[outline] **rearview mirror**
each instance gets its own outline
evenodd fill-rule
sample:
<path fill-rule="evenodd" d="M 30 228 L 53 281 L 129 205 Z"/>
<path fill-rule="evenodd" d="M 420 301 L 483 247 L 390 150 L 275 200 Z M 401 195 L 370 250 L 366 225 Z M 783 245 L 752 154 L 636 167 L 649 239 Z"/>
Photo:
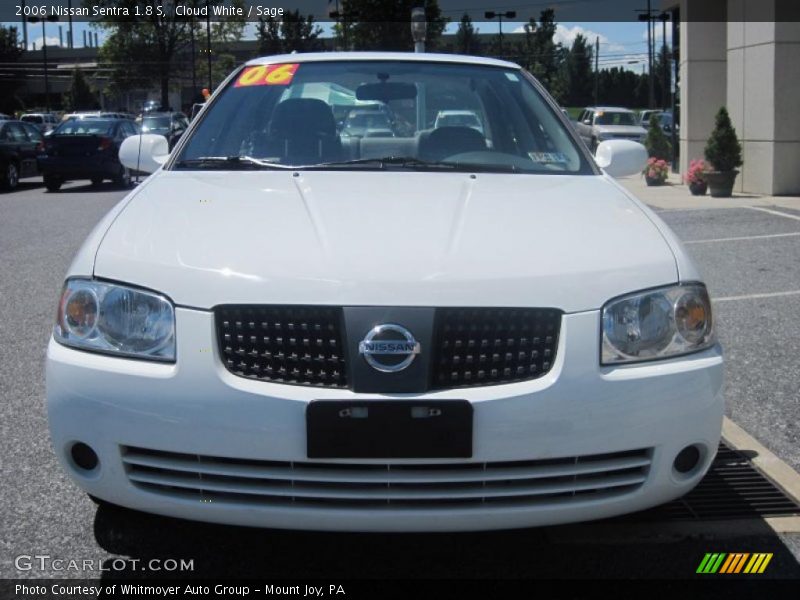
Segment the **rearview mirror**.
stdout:
<path fill-rule="evenodd" d="M 647 151 L 643 145 L 629 140 L 613 140 L 600 143 L 597 148 L 595 157 L 597 165 L 614 178 L 629 176 L 642 172 L 647 162 Z"/>
<path fill-rule="evenodd" d="M 159 169 L 166 161 L 169 156 L 169 145 L 167 140 L 164 136 L 152 134 L 144 134 L 127 137 L 120 145 L 119 158 L 123 166 L 133 171 L 152 173 Z"/>
<path fill-rule="evenodd" d="M 385 103 L 391 100 L 405 100 L 417 98 L 417 90 L 415 84 L 396 82 L 383 82 L 372 84 L 361 84 L 356 90 L 356 98 L 361 101 L 380 101 Z"/>

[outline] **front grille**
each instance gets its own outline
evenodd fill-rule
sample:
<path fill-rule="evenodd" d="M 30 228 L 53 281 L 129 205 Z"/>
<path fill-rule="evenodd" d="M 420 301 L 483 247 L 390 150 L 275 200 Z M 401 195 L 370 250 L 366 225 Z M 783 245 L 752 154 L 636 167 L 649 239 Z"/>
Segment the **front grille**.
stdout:
<path fill-rule="evenodd" d="M 443 308 L 437 310 L 435 327 L 432 372 L 432 388 L 446 388 L 498 384 L 537 378 L 547 373 L 552 367 L 556 355 L 562 312 L 554 309 L 532 308 Z"/>
<path fill-rule="evenodd" d="M 280 383 L 340 388 L 347 387 L 345 360 L 341 328 L 342 316 L 339 308 L 312 306 L 260 306 L 228 305 L 216 308 L 216 321 L 219 349 L 225 365 L 234 374 L 249 378 Z"/>
<path fill-rule="evenodd" d="M 267 506 L 310 505 L 346 508 L 369 506 L 436 506 L 500 504 L 511 506 L 527 506 L 537 504 L 558 504 L 620 496 L 637 490 L 647 479 L 651 462 L 651 449 L 642 449 L 608 454 L 513 462 L 424 464 L 379 464 L 284 462 L 226 458 L 177 453 L 123 446 L 122 457 L 129 480 L 141 489 L 173 497 L 215 502 L 248 503 Z"/>

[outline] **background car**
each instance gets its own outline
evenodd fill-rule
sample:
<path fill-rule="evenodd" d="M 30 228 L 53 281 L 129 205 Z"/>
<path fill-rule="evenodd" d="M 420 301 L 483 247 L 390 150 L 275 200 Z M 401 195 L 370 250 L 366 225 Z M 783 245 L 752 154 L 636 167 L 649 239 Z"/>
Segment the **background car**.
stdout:
<path fill-rule="evenodd" d="M 341 136 L 354 137 L 394 137 L 394 125 L 390 113 L 384 109 L 366 107 L 362 108 L 351 109 L 345 120 L 341 132 Z"/>
<path fill-rule="evenodd" d="M 175 112 L 148 112 L 136 121 L 140 125 L 142 133 L 148 133 L 162 135 L 167 138 L 171 150 L 189 126 L 189 122 L 187 118 L 183 113 Z"/>
<path fill-rule="evenodd" d="M 120 163 L 118 155 L 120 145 L 125 138 L 140 133 L 136 123 L 126 119 L 83 118 L 71 120 L 63 123 L 48 136 L 44 144 L 44 152 L 38 159 L 39 167 L 43 175 L 45 185 L 50 192 L 57 191 L 66 180 L 89 179 L 97 186 L 105 179 L 110 179 L 120 187 L 129 187 L 131 180 L 131 171 Z"/>
<path fill-rule="evenodd" d="M 434 128 L 445 127 L 468 127 L 474 129 L 482 134 L 484 133 L 483 126 L 475 112 L 467 110 L 443 110 L 438 113 L 434 124 Z"/>
<path fill-rule="evenodd" d="M 639 124 L 646 129 L 649 128 L 650 120 L 651 116 L 654 115 L 658 116 L 663 112 L 660 110 L 645 110 L 640 113 L 639 118 Z"/>
<path fill-rule="evenodd" d="M 635 113 L 629 109 L 617 107 L 590 107 L 583 110 L 575 125 L 577 132 L 593 153 L 596 149 L 600 142 L 621 139 L 643 143 L 647 133 L 645 129 L 638 124 L 638 120 Z"/>
<path fill-rule="evenodd" d="M 37 126 L 42 133 L 47 133 L 56 127 L 61 122 L 56 115 L 52 113 L 26 113 L 19 118 L 23 122 L 29 123 Z"/>
<path fill-rule="evenodd" d="M 21 178 L 38 176 L 37 160 L 38 148 L 42 141 L 42 136 L 35 126 L 21 121 L 11 120 L 2 120 L 0 124 L 0 186 L 4 189 L 10 191 L 17 187 Z"/>
<path fill-rule="evenodd" d="M 62 118 L 62 122 L 67 121 L 78 119 L 91 118 L 98 118 L 102 114 L 98 111 L 75 111 L 77 112 L 68 113 L 64 114 Z"/>

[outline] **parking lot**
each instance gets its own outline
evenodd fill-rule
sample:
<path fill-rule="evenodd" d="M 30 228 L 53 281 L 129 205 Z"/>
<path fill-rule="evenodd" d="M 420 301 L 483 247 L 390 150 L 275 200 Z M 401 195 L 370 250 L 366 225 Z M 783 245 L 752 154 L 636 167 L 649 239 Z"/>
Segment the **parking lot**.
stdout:
<path fill-rule="evenodd" d="M 115 558 L 149 559 L 158 558 L 194 559 L 194 576 L 236 576 L 289 578 L 506 577 L 692 577 L 705 552 L 774 552 L 766 577 L 800 577 L 800 528 L 788 526 L 779 534 L 764 521 L 697 522 L 687 525 L 653 522 L 615 526 L 599 523 L 495 533 L 422 535 L 324 534 L 244 529 L 193 523 L 105 507 L 99 509 L 67 479 L 57 464 L 48 439 L 44 393 L 44 356 L 64 272 L 82 240 L 102 215 L 126 193 L 109 186 L 66 185 L 60 193 L 48 193 L 33 179 L 13 194 L 0 194 L 0 434 L 3 440 L 0 467 L 3 508 L 0 512 L 0 577 L 115 577 L 118 572 L 17 571 L 13 560 L 20 555 L 44 554 L 67 559 L 90 559 L 108 567 Z M 800 210 L 755 199 L 685 201 L 670 206 L 669 193 L 652 204 L 683 241 L 700 266 L 714 299 L 719 333 L 727 357 L 725 393 L 728 417 L 795 470 L 800 470 L 800 425 L 798 421 L 798 386 L 800 366 Z M 133 576 L 164 576 L 128 566 L 123 573 Z M 639 181 L 628 181 L 629 188 L 646 193 Z"/>

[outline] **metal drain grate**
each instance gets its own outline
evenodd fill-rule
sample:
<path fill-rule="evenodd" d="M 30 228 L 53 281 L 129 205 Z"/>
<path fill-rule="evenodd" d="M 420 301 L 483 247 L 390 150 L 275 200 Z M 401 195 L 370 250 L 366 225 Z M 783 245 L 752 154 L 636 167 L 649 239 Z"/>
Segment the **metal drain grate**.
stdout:
<path fill-rule="evenodd" d="M 720 442 L 717 455 L 707 475 L 695 489 L 684 497 L 652 509 L 628 516 L 627 520 L 644 521 L 693 520 L 721 520 L 800 515 L 800 507 L 755 468 L 747 455 Z"/>

